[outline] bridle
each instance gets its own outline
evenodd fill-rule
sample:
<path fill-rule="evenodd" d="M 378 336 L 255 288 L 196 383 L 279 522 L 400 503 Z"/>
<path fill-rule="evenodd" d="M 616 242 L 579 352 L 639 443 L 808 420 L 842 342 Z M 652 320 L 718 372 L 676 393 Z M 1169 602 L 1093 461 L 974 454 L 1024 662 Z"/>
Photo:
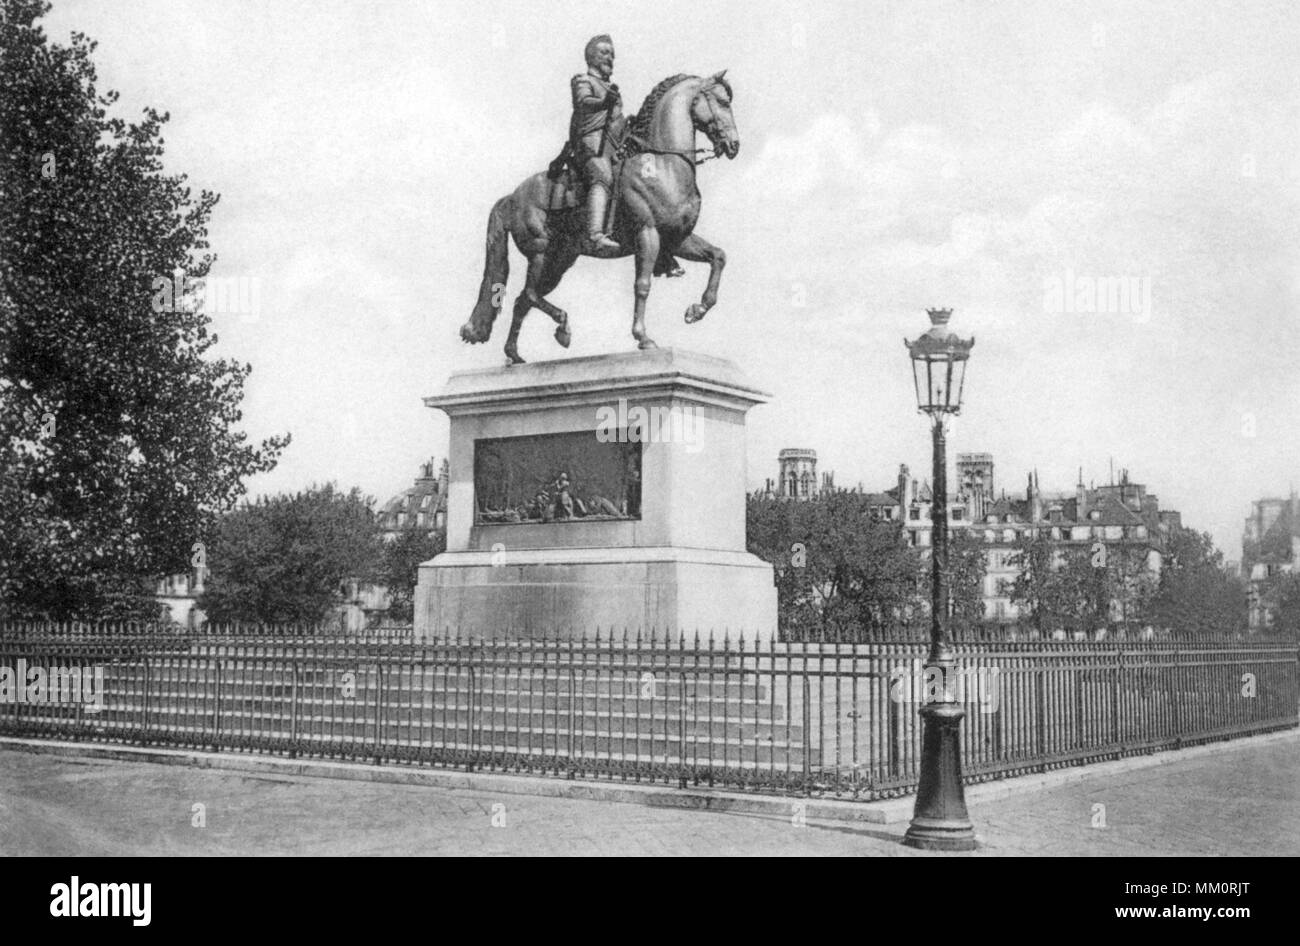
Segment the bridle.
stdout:
<path fill-rule="evenodd" d="M 652 148 L 639 136 L 629 133 L 618 149 L 616 156 L 621 160 L 633 154 L 646 153 L 678 156 L 692 164 L 698 166 L 719 156 L 715 148 L 699 148 L 691 150 L 662 149 Z M 693 113 L 696 101 L 703 98 L 708 111 L 708 119 L 704 124 L 704 129 L 712 140 L 718 133 L 718 121 L 717 112 L 710 98 L 706 93 L 717 82 L 710 82 L 699 90 L 692 100 L 691 107 Z"/>

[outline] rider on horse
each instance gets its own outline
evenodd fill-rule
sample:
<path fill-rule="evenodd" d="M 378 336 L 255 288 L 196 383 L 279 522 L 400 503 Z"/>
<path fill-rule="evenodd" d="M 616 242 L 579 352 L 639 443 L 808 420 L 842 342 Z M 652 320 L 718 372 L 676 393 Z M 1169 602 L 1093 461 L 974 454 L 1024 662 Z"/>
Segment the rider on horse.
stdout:
<path fill-rule="evenodd" d="M 603 34 L 592 38 L 586 45 L 584 54 L 588 69 L 587 73 L 575 75 L 571 81 L 573 113 L 570 125 L 569 142 L 575 165 L 582 175 L 587 188 L 586 209 L 587 219 L 585 251 L 597 255 L 619 254 L 622 248 L 605 233 L 605 219 L 613 185 L 612 160 L 615 147 L 615 135 L 621 132 L 624 120 L 618 86 L 611 81 L 615 55 L 611 37 Z"/>

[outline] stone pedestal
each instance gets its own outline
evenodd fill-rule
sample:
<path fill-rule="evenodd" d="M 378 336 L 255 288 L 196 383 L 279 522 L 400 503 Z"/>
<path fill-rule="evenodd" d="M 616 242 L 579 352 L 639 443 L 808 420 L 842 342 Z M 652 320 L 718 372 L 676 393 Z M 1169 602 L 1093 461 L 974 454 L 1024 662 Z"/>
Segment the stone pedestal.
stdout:
<path fill-rule="evenodd" d="M 729 361 L 678 350 L 659 350 L 560 360 L 454 374 L 440 394 L 425 400 L 450 416 L 447 551 L 421 566 L 415 599 L 415 633 L 420 639 L 452 635 L 583 638 L 616 632 L 730 634 L 767 640 L 776 634 L 776 595 L 772 566 L 745 551 L 745 413 L 766 398 Z"/>

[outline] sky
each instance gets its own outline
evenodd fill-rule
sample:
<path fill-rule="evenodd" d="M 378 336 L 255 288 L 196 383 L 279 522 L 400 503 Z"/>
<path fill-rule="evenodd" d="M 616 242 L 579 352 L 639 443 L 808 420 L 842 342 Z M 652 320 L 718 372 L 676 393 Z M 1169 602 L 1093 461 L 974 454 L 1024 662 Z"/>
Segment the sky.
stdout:
<path fill-rule="evenodd" d="M 254 495 L 332 480 L 385 499 L 408 485 L 424 459 L 446 455 L 447 419 L 421 403 L 456 371 L 503 364 L 504 318 L 487 345 L 466 346 L 457 335 L 478 293 L 486 218 L 494 201 L 550 161 L 567 133 L 570 82 L 591 34 L 610 32 L 617 48 L 615 78 L 630 109 L 665 75 L 729 70 L 741 152 L 699 168 L 703 208 L 696 231 L 728 253 L 718 305 L 700 324 L 684 325 L 682 312 L 702 292 L 708 267 L 688 263 L 686 278 L 654 281 L 647 326 L 658 343 L 730 358 L 773 399 L 748 414 L 748 480 L 754 488 L 775 475 L 779 448 L 812 447 L 840 486 L 890 487 L 901 462 L 928 476 L 930 443 L 902 341 L 927 329 L 926 307 L 952 307 L 952 329 L 975 339 L 963 411 L 948 436 L 949 450 L 993 453 L 996 489 L 1022 495 L 1031 468 L 1049 493 L 1125 470 L 1236 559 L 1251 501 L 1300 488 L 1300 56 L 1300 6 L 1287 2 L 890 2 L 799 3 L 604 0 L 600 3 L 229 0 L 57 0 L 43 25 L 56 43 L 78 30 L 96 39 L 100 86 L 122 93 L 114 115 L 133 120 L 148 105 L 168 112 L 165 166 L 220 196 L 209 231 L 217 277 L 257 280 L 259 312 L 213 313 L 221 354 L 251 363 L 243 420 L 253 438 L 288 432 L 294 437 L 276 469 L 249 482 Z M 552 322 L 536 310 L 523 328 L 520 351 L 529 361 L 630 349 L 632 261 L 582 260 L 550 297 L 569 312 L 574 343 L 566 354 L 551 339 Z M 1115 300 L 1087 292 L 1100 280 L 1132 289 Z M 512 250 L 511 296 L 522 282 L 522 259 Z"/>

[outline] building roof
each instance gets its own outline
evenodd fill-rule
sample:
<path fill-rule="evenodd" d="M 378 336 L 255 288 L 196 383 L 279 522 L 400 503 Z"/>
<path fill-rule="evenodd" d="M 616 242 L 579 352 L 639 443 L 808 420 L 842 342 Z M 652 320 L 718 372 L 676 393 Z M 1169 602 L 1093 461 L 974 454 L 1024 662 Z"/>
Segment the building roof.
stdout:
<path fill-rule="evenodd" d="M 1109 494 L 1090 496 L 1086 515 L 1083 521 L 1096 525 L 1119 525 L 1130 526 L 1148 524 L 1141 515 L 1120 501 L 1119 497 Z"/>
<path fill-rule="evenodd" d="M 448 474 L 447 461 L 443 461 L 439 474 L 434 476 L 434 462 L 432 458 L 421 466 L 420 476 L 416 478 L 412 486 L 390 499 L 379 512 L 378 519 L 381 530 L 390 532 L 408 529 L 426 528 L 432 530 L 438 522 L 437 512 L 446 513 L 446 490 Z M 424 513 L 424 519 L 419 518 Z"/>
<path fill-rule="evenodd" d="M 1010 522 L 1028 523 L 1029 519 L 1026 501 L 1010 499 L 1004 495 L 985 508 L 982 521 L 986 521 L 989 516 L 994 517 L 994 523 L 985 523 L 989 524 L 1002 523 L 1008 521 L 1006 517 L 1011 516 Z"/>
<path fill-rule="evenodd" d="M 1277 517 L 1261 537 L 1258 544 L 1251 557 L 1252 561 L 1277 564 L 1295 561 L 1297 544 L 1300 540 L 1300 503 L 1293 501 L 1285 501 L 1281 504 Z"/>

